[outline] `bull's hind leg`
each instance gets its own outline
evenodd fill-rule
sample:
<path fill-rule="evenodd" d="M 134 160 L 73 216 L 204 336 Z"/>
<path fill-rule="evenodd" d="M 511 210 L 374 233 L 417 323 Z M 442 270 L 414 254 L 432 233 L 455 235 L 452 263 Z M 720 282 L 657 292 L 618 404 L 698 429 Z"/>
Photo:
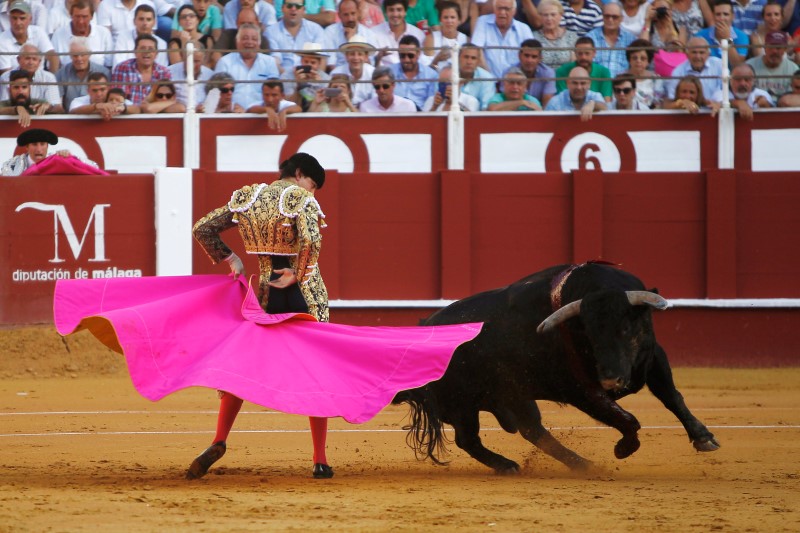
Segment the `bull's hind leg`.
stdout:
<path fill-rule="evenodd" d="M 488 449 L 483 445 L 479 435 L 479 416 L 477 411 L 470 413 L 461 413 L 459 417 L 453 419 L 450 423 L 453 427 L 455 431 L 455 439 L 456 445 L 478 461 L 491 468 L 500 474 L 509 474 L 518 473 L 520 469 L 519 465 L 515 462 L 504 457 Z"/>
<path fill-rule="evenodd" d="M 520 402 L 514 407 L 514 411 L 520 433 L 524 438 L 552 457 L 561 462 L 573 470 L 585 471 L 592 467 L 592 462 L 580 456 L 560 443 L 542 424 L 540 411 L 535 401 Z"/>

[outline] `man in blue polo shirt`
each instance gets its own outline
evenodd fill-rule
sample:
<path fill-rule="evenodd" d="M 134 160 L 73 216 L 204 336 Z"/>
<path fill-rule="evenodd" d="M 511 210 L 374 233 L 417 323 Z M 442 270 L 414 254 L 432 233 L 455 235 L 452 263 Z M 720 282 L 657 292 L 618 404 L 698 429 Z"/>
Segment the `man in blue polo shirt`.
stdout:
<path fill-rule="evenodd" d="M 569 73 L 567 81 L 567 90 L 563 91 L 559 93 L 551 99 L 545 108 L 546 111 L 580 111 L 582 122 L 590 121 L 595 111 L 604 110 L 608 108 L 605 102 L 604 98 L 601 94 L 590 90 L 590 82 L 589 73 L 584 67 L 576 66 Z"/>
<path fill-rule="evenodd" d="M 733 26 L 733 6 L 730 0 L 716 0 L 713 5 L 714 25 L 697 32 L 696 37 L 703 37 L 711 46 L 711 56 L 721 58 L 721 51 L 720 44 L 723 39 L 733 41 L 734 46 L 729 48 L 729 66 L 734 67 L 742 63 L 746 60 L 748 52 L 749 38 L 745 32 L 736 30 Z"/>
<path fill-rule="evenodd" d="M 420 64 L 420 44 L 416 37 L 409 35 L 404 35 L 399 42 L 399 54 L 400 62 L 394 64 L 389 67 L 398 83 L 394 92 L 395 95 L 404 97 L 410 100 L 421 110 L 428 98 L 434 96 L 437 89 L 438 73 L 431 68 Z"/>

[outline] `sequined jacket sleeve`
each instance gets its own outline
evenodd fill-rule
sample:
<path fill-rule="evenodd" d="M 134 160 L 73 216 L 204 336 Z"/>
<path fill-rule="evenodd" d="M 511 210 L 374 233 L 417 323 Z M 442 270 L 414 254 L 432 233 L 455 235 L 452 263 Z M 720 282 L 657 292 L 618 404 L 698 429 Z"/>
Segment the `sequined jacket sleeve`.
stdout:
<path fill-rule="evenodd" d="M 325 224 L 322 220 L 324 216 L 313 196 L 308 196 L 303 209 L 298 213 L 296 224 L 299 248 L 297 257 L 296 272 L 298 283 L 305 284 L 316 271 L 321 247 L 321 238 L 320 227 Z"/>
<path fill-rule="evenodd" d="M 193 235 L 215 265 L 230 255 L 232 251 L 222 240 L 219 234 L 223 231 L 236 226 L 234 219 L 234 215 L 227 205 L 214 210 L 196 222 L 193 228 Z"/>

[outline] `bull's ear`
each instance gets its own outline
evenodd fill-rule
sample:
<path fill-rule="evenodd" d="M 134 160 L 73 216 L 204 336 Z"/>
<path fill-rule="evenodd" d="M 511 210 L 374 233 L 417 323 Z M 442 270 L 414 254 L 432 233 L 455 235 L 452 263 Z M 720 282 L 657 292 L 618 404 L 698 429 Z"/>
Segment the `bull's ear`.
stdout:
<path fill-rule="evenodd" d="M 649 288 L 649 292 L 656 293 L 654 294 L 659 294 L 659 290 L 655 287 L 650 289 Z"/>

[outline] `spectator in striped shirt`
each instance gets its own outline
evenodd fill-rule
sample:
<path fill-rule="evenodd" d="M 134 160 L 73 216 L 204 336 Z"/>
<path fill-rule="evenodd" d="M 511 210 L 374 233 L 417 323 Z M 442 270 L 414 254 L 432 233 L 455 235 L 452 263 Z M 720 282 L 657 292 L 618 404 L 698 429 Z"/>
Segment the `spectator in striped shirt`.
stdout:
<path fill-rule="evenodd" d="M 763 7 L 767 4 L 767 0 L 734 0 L 732 3 L 734 19 L 733 22 L 734 27 L 749 36 L 756 30 L 763 20 Z"/>
<path fill-rule="evenodd" d="M 565 27 L 569 30 L 575 32 L 579 37 L 584 35 L 594 28 L 599 27 L 603 24 L 602 10 L 599 4 L 591 0 L 561 0 L 564 10 L 563 18 Z"/>
<path fill-rule="evenodd" d="M 171 75 L 168 68 L 156 63 L 155 59 L 157 52 L 157 42 L 155 36 L 147 34 L 138 36 L 135 41 L 135 58 L 124 61 L 115 67 L 112 73 L 112 84 L 121 87 L 125 92 L 127 98 L 137 106 L 141 104 L 150 92 L 152 83 L 163 80 L 171 80 Z"/>

